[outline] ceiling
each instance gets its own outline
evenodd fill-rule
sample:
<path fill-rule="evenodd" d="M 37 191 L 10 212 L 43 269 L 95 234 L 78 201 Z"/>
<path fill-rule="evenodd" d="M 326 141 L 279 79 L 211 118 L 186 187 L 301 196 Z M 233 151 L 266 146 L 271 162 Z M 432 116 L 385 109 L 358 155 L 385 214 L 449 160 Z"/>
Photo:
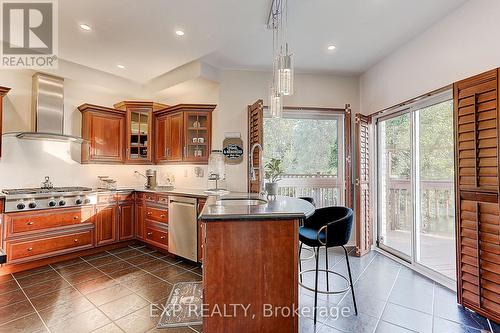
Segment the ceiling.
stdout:
<path fill-rule="evenodd" d="M 184 64 L 199 59 L 220 68 L 265 70 L 271 67 L 271 32 L 266 28 L 267 16 L 271 0 L 236 1 L 232 0 L 186 0 L 180 1 L 158 0 L 60 0 L 59 5 L 59 56 L 63 59 L 143 83 Z M 356 74 L 362 72 L 463 4 L 467 0 L 289 0 L 289 40 L 295 56 L 295 64 L 298 71 L 311 72 Z M 79 28 L 80 23 L 91 25 L 92 31 L 84 31 Z M 180 37 L 175 34 L 175 30 L 183 30 L 185 35 Z M 337 47 L 333 52 L 326 49 L 331 43 Z M 125 69 L 117 68 L 118 64 L 124 65 Z"/>

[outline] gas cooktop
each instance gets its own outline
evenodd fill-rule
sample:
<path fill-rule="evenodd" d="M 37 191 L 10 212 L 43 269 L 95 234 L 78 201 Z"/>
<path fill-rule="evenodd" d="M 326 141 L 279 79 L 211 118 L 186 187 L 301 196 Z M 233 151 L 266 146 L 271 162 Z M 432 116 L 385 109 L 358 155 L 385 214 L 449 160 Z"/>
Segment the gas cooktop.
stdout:
<path fill-rule="evenodd" d="M 60 207 L 68 207 L 96 204 L 96 194 L 90 187 L 52 187 L 50 188 L 35 188 L 13 189 L 6 189 L 1 192 L 5 195 L 5 212 L 12 212 L 32 210 L 54 209 Z"/>
<path fill-rule="evenodd" d="M 54 187 L 52 188 L 35 188 L 13 189 L 6 189 L 2 191 L 5 195 L 12 195 L 33 194 L 46 194 L 56 192 L 56 193 L 67 192 L 89 192 L 93 189 L 86 187 Z"/>

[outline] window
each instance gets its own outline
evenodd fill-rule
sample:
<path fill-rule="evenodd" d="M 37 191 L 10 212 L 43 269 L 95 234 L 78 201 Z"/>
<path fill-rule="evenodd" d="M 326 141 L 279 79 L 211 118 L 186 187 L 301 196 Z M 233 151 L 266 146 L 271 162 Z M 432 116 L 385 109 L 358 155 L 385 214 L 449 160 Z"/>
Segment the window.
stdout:
<path fill-rule="evenodd" d="M 320 110 L 289 110 L 285 109 L 283 118 L 270 118 L 265 109 L 264 116 L 264 159 L 277 158 L 281 160 L 285 171 L 283 178 L 280 182 L 280 194 L 294 196 L 313 196 L 319 207 L 344 203 L 344 189 L 343 180 L 344 176 L 343 163 L 343 133 L 344 119 L 343 112 Z"/>

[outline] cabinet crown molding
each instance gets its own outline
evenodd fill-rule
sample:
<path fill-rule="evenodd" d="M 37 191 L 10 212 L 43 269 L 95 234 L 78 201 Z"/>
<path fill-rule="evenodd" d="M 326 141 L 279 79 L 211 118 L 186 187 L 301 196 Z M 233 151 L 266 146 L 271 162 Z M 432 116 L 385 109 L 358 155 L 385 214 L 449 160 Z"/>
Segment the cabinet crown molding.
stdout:
<path fill-rule="evenodd" d="M 125 111 L 130 108 L 135 108 L 139 107 L 150 108 L 154 111 L 164 109 L 169 107 L 168 105 L 156 102 L 148 101 L 123 101 L 116 103 L 113 105 L 115 109 L 121 110 Z"/>
<path fill-rule="evenodd" d="M 125 114 L 125 111 L 97 105 L 87 103 L 81 104 L 83 105 L 78 106 L 78 110 L 83 113 L 83 112 L 90 111 L 94 111 L 105 112 L 121 114 Z"/>

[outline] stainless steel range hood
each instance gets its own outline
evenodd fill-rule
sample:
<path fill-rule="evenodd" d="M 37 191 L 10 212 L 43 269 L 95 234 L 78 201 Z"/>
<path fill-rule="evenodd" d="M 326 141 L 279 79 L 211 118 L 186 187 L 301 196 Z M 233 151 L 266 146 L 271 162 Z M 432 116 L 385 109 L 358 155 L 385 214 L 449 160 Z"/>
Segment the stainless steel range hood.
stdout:
<path fill-rule="evenodd" d="M 68 141 L 80 143 L 83 142 L 83 138 L 64 134 L 64 79 L 59 77 L 40 73 L 34 73 L 32 83 L 32 131 L 17 133 L 17 137 L 23 139 L 63 141 Z"/>

